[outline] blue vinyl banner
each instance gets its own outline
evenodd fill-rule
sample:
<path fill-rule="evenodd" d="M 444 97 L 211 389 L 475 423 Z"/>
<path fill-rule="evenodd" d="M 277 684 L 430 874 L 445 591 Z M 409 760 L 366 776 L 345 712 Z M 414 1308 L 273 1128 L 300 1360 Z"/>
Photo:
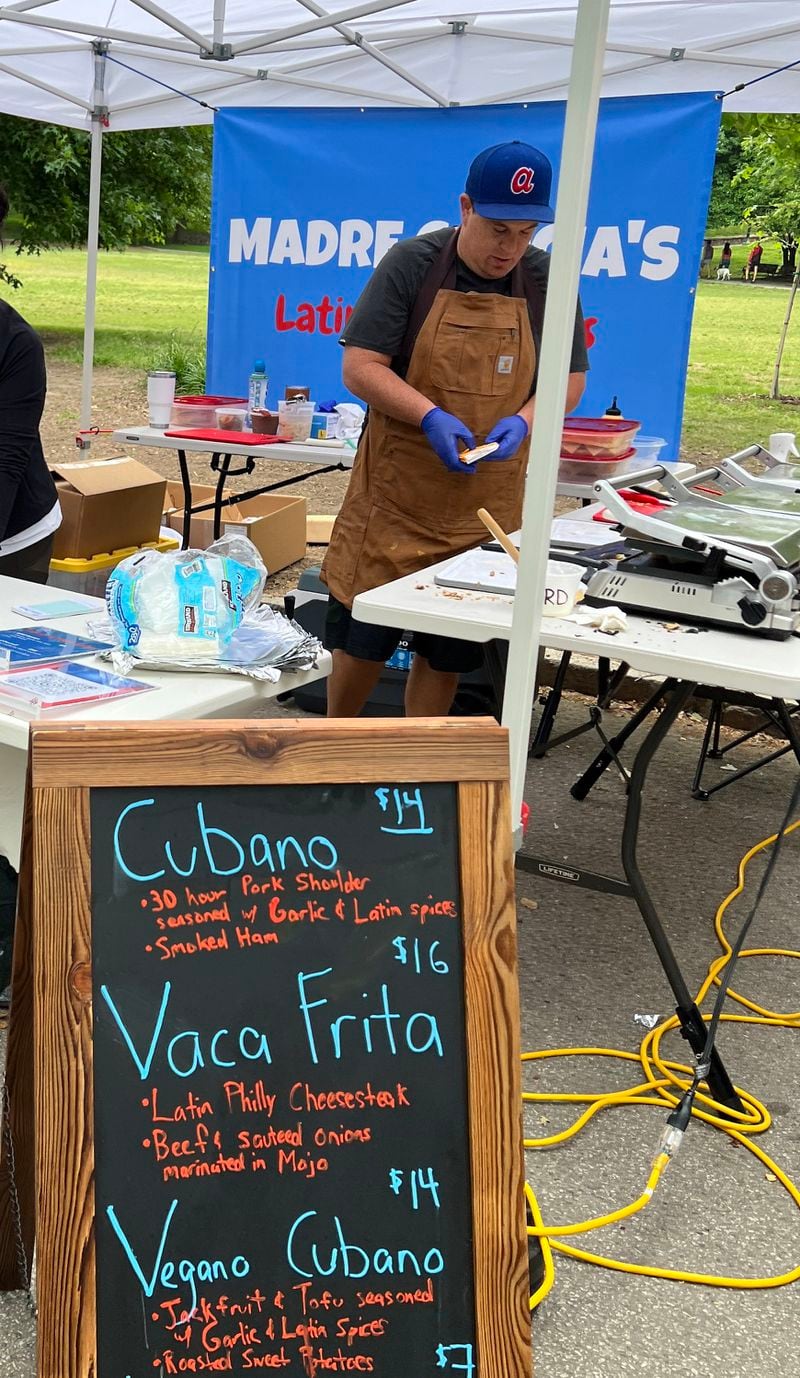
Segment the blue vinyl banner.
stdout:
<path fill-rule="evenodd" d="M 224 109 L 215 118 L 207 387 L 214 393 L 244 395 L 254 360 L 264 357 L 270 379 L 268 402 L 274 407 L 287 386 L 308 385 L 316 402 L 347 399 L 341 380 L 340 331 L 370 274 L 394 241 L 459 221 L 459 198 L 471 160 L 482 148 L 515 137 L 539 146 L 558 169 L 565 111 L 564 102 L 444 110 L 370 109 Z M 579 414 L 601 416 L 615 394 L 624 415 L 641 421 L 643 433 L 666 438 L 665 458 L 677 458 L 691 323 L 720 116 L 720 102 L 712 92 L 605 100 L 601 104 L 580 284 L 591 370 Z M 546 249 L 551 245 L 553 226 L 540 226 L 532 242 Z"/>

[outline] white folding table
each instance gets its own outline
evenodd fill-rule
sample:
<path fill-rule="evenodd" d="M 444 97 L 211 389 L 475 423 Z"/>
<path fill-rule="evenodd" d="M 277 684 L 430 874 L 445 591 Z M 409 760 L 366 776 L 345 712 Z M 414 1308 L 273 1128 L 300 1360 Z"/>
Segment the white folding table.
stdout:
<path fill-rule="evenodd" d="M 323 652 L 316 667 L 300 673 L 283 673 L 276 683 L 259 682 L 242 675 L 200 672 L 157 672 L 134 669 L 130 676 L 154 686 L 153 691 L 60 713 L 57 721 L 156 721 L 164 719 L 235 718 L 253 716 L 266 701 L 329 674 L 331 662 L 328 652 Z M 18 870 L 29 735 L 29 718 L 2 705 L 0 709 L 0 850 Z M 11 611 L 15 604 L 43 602 L 48 596 L 48 590 L 39 585 L 0 576 L 0 628 L 30 628 L 36 624 Z M 86 618 L 72 617 L 45 624 L 67 632 L 85 634 Z M 102 599 L 90 599 L 97 615 L 105 609 Z M 104 663 L 93 657 L 85 662 L 102 667 Z"/>
<path fill-rule="evenodd" d="M 346 443 L 323 441 L 294 442 L 284 441 L 273 444 L 253 444 L 243 432 L 241 440 L 214 441 L 166 434 L 164 430 L 151 427 L 132 427 L 114 430 L 111 439 L 120 444 L 170 450 L 177 456 L 184 497 L 184 523 L 182 546 L 188 548 L 192 515 L 209 510 L 214 511 L 214 538 L 220 535 L 222 508 L 232 503 L 271 492 L 306 479 L 331 472 L 350 470 L 354 462 L 355 450 Z M 224 492 L 228 477 L 252 474 L 259 459 L 286 462 L 299 466 L 298 473 L 225 499 Z M 196 505 L 192 504 L 192 486 L 187 456 L 200 454 L 210 455 L 210 468 L 217 476 L 214 501 Z M 243 460 L 241 467 L 231 468 L 234 458 Z"/>
<path fill-rule="evenodd" d="M 545 878 L 635 899 L 673 992 L 682 1031 L 696 1054 L 705 1048 L 706 1030 L 638 866 L 637 849 L 643 792 L 651 760 L 689 699 L 700 688 L 739 692 L 794 705 L 800 697 L 800 638 L 795 636 L 782 641 L 722 629 L 670 629 L 656 619 L 629 615 L 627 630 L 611 636 L 566 620 L 546 617 L 542 620 L 541 643 L 546 648 L 621 661 L 662 681 L 648 702 L 597 755 L 571 793 L 582 799 L 637 726 L 661 708 L 638 746 L 630 773 L 621 843 L 621 857 L 626 880 L 591 873 L 580 866 L 519 853 L 516 864 Z M 484 643 L 510 639 L 513 597 L 444 588 L 433 583 L 437 565 L 357 596 L 352 611 L 357 620 Z M 712 1094 L 719 1103 L 736 1110 L 741 1108 L 737 1093 L 715 1049 L 707 1080 Z M 787 712 L 785 723 L 792 749 L 800 763 L 800 739 Z"/>

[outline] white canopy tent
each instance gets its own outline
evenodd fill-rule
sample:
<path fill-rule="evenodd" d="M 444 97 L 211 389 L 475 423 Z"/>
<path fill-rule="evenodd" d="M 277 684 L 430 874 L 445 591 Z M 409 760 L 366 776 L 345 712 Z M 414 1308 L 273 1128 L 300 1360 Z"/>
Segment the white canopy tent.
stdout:
<path fill-rule="evenodd" d="M 82 425 L 90 415 L 102 131 L 211 122 L 214 106 L 401 105 L 429 107 L 568 99 L 551 274 L 539 376 L 539 398 L 531 444 L 534 457 L 526 493 L 523 538 L 503 719 L 511 733 L 513 818 L 518 819 L 522 795 L 550 519 L 554 497 L 575 299 L 599 97 L 701 90 L 726 91 L 726 110 L 800 111 L 800 7 L 795 0 L 546 0 L 483 0 L 471 13 L 455 0 L 328 0 L 328 8 L 316 0 L 19 0 L 0 7 L 0 111 L 92 131 L 88 268 Z"/>

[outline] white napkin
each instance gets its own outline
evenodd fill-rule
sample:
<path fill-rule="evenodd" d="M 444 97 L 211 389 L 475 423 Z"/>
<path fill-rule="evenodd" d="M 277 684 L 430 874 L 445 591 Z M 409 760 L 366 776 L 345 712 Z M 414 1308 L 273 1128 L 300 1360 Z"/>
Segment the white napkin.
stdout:
<path fill-rule="evenodd" d="M 628 623 L 626 613 L 621 609 L 615 606 L 597 607 L 589 607 L 584 604 L 574 609 L 564 620 L 570 620 L 581 626 L 596 628 L 603 633 L 614 634 L 628 630 Z"/>

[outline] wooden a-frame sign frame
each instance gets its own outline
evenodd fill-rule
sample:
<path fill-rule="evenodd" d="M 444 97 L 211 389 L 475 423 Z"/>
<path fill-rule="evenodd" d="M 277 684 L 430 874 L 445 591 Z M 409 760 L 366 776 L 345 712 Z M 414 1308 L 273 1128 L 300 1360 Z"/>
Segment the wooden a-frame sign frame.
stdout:
<path fill-rule="evenodd" d="M 15 1178 L 25 1249 L 30 1260 L 36 1236 L 39 1317 L 38 1378 L 93 1378 L 96 1373 L 93 1116 L 90 789 L 117 786 L 209 786 L 451 782 L 457 786 L 471 1168 L 475 1322 L 480 1378 L 529 1378 L 531 1362 L 521 1123 L 519 1017 L 506 732 L 489 721 L 419 719 L 388 723 L 361 720 L 37 726 L 33 727 L 7 1065 L 11 1133 L 15 1148 Z M 21 1286 L 5 1147 L 0 1167 L 0 1290 Z"/>

